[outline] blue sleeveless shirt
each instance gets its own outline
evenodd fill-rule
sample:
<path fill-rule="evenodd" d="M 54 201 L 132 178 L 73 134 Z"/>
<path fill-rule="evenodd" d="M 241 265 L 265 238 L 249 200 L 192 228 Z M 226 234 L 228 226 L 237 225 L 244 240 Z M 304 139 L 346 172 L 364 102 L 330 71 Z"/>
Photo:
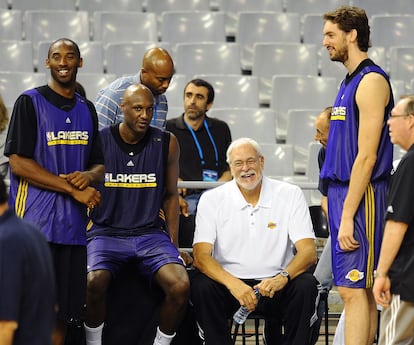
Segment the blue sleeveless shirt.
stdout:
<path fill-rule="evenodd" d="M 129 145 L 122 142 L 119 133 L 119 124 L 104 128 L 100 130 L 103 150 L 105 154 L 105 181 L 98 187 L 102 196 L 102 203 L 91 212 L 90 218 L 93 223 L 88 226 L 87 237 L 98 235 L 135 236 L 144 233 L 163 230 L 168 232 L 163 209 L 163 202 L 165 190 L 166 169 L 169 145 L 169 133 L 154 127 L 149 128 L 144 138 L 137 145 Z"/>
<path fill-rule="evenodd" d="M 350 80 L 343 80 L 338 93 L 332 110 L 329 136 L 327 144 L 325 161 L 320 174 L 321 178 L 340 183 L 348 183 L 350 179 L 351 171 L 358 152 L 358 143 L 359 113 L 356 103 L 355 96 L 359 83 L 366 74 L 373 72 L 383 75 L 389 83 L 389 79 L 386 73 L 378 66 L 369 60 L 365 60 L 352 75 Z M 393 148 L 389 136 L 387 122 L 390 112 L 394 105 L 392 91 L 390 91 L 390 100 L 384 111 L 384 119 L 377 154 L 377 160 L 371 177 L 371 181 L 381 180 L 389 178 L 392 166 Z"/>

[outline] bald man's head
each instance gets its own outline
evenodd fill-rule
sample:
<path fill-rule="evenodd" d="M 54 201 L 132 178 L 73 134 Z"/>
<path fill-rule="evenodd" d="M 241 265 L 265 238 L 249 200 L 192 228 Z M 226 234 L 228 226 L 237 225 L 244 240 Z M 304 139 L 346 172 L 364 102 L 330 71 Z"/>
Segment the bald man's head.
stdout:
<path fill-rule="evenodd" d="M 141 72 L 141 80 L 142 84 L 146 85 L 152 92 L 155 95 L 163 94 L 167 90 L 172 77 L 174 73 L 174 64 L 172 58 L 166 50 L 162 48 L 157 47 L 148 50 L 143 56 Z"/>

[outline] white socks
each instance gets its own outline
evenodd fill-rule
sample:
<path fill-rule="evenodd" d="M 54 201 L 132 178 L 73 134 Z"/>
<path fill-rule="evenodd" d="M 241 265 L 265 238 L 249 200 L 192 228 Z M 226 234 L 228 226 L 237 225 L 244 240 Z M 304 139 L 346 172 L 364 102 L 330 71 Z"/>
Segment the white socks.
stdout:
<path fill-rule="evenodd" d="M 157 330 L 153 345 L 169 345 L 176 334 L 177 333 L 175 333 L 171 335 L 164 334 L 162 331 L 161 332 L 158 326 L 157 329 Z"/>
<path fill-rule="evenodd" d="M 86 343 L 86 345 L 101 345 L 102 343 L 102 334 L 104 323 L 95 328 L 88 327 L 84 322 L 85 333 Z"/>

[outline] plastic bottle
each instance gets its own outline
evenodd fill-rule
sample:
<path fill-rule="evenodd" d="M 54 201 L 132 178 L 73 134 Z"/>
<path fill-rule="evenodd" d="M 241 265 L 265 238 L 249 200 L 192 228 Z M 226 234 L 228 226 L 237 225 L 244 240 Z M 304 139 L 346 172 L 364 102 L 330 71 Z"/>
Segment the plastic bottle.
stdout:
<path fill-rule="evenodd" d="M 248 316 L 251 312 L 249 309 L 244 306 L 240 306 L 240 307 L 235 313 L 233 316 L 233 320 L 237 323 L 239 324 L 243 324 L 246 320 Z M 260 294 L 257 288 L 253 290 L 254 291 L 258 300 L 259 300 L 260 296 Z"/>

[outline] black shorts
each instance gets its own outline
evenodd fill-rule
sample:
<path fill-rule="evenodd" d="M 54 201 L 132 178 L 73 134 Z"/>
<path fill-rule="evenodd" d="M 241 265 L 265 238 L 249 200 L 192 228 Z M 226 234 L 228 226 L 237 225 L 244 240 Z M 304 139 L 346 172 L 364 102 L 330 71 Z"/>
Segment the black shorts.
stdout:
<path fill-rule="evenodd" d="M 65 245 L 53 243 L 49 243 L 55 267 L 57 304 L 58 304 L 58 319 L 71 321 L 84 319 L 85 313 L 86 291 L 86 279 L 87 275 L 86 268 L 86 246 L 74 245 Z"/>

